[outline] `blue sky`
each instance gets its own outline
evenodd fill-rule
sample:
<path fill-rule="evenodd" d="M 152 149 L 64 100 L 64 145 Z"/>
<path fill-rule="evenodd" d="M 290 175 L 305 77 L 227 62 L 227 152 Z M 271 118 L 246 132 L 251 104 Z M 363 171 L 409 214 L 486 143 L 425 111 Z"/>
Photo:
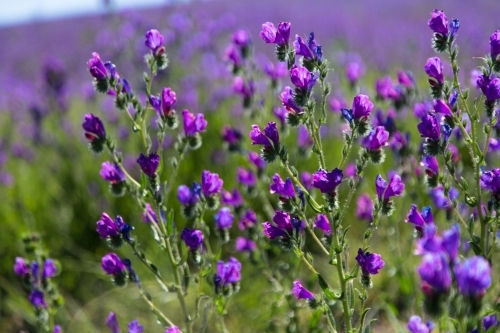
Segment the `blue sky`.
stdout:
<path fill-rule="evenodd" d="M 5 26 L 18 24 L 26 22 L 52 19 L 60 17 L 64 17 L 101 12 L 104 10 L 103 0 L 26 0 L 16 1 L 11 0 L 7 1 L 2 1 L 2 7 L 0 11 L 0 26 Z M 145 7 L 163 4 L 168 0 L 111 0 L 114 6 L 120 8 L 141 7 Z"/>

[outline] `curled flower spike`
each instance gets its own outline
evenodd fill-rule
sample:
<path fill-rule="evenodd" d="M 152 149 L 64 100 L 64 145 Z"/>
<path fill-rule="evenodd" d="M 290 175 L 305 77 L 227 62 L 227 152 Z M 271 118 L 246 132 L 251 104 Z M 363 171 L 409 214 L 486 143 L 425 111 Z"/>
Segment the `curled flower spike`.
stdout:
<path fill-rule="evenodd" d="M 314 294 L 313 294 L 302 285 L 300 281 L 297 280 L 293 282 L 293 285 L 292 292 L 297 299 L 302 299 L 313 300 L 314 298 Z"/>

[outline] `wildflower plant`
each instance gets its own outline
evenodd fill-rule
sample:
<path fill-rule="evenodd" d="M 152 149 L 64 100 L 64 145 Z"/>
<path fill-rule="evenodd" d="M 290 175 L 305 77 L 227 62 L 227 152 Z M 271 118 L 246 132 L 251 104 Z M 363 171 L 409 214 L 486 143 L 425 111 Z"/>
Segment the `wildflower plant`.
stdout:
<path fill-rule="evenodd" d="M 309 332 L 371 332 L 374 319 L 370 307 L 381 285 L 379 274 L 419 282 L 415 305 L 421 308 L 419 315 L 407 314 L 409 332 L 492 332 L 499 326 L 496 317 L 499 307 L 493 293 L 500 205 L 500 168 L 495 168 L 488 155 L 495 151 L 500 93 L 500 31 L 490 36 L 490 51 L 476 73 L 476 92 L 463 88 L 459 80 L 458 48 L 460 20 L 448 20 L 444 12 L 436 9 L 427 24 L 433 32 L 432 47 L 439 55 L 429 58 L 422 68 L 427 77 L 429 100 L 424 99 L 411 72 L 399 70 L 395 81 L 389 75 L 376 80 L 374 89 L 360 89 L 365 70 L 360 62 L 348 61 L 345 71 L 352 99 L 343 98 L 328 82 L 333 69 L 320 42 L 325 36 L 296 34 L 290 22 L 264 22 L 257 41 L 245 30 L 234 31 L 222 57 L 229 69 L 232 92 L 243 111 L 239 114 L 245 121 L 225 124 L 218 130 L 226 158 L 236 161 L 234 188 L 228 174 L 215 172 L 207 163 L 200 174 L 191 174 L 183 185 L 178 178 L 188 159 L 195 163 L 195 152 L 211 149 L 202 140 L 213 125 L 208 114 L 189 111 L 184 104 L 183 90 L 155 84 L 170 64 L 162 34 L 155 28 L 146 32 L 144 43 L 149 51 L 144 56 L 143 95 L 125 78 L 127 71 L 93 53 L 87 64 L 96 91 L 112 98 L 121 117 L 127 120 L 141 151 L 135 157 L 135 172 L 124 160 L 125 141 L 115 139 L 98 114 L 83 114 L 82 130 L 92 152 L 106 157 L 98 172 L 114 197 L 130 196 L 141 213 L 136 220 L 104 212 L 95 218 L 95 233 L 111 247 L 99 264 L 115 287 L 132 286 L 155 315 L 164 332 L 227 332 L 226 323 L 238 293 L 249 286 L 252 273 L 264 278 L 270 299 L 269 332 L 279 331 L 278 326 L 285 326 L 288 333 L 300 330 L 300 311 L 310 311 Z M 14 271 L 25 283 L 42 329 L 48 330 L 47 315 L 61 302 L 50 281 L 60 269 L 31 245 L 33 259 L 16 258 Z M 413 234 L 413 242 L 396 245 L 411 250 L 420 262 L 411 273 L 396 270 L 380 239 L 382 235 L 399 233 L 399 227 Z M 181 316 L 163 306 L 139 274 L 151 274 L 163 292 L 175 295 Z M 276 60 L 259 70 L 252 46 L 259 43 L 274 44 Z M 142 220 L 148 227 L 161 255 L 153 256 L 141 245 L 151 242 L 138 232 L 137 220 Z M 405 133 L 398 119 L 412 106 L 419 121 L 410 133 Z M 342 145 L 335 146 L 325 142 L 329 129 L 342 136 Z M 120 332 L 116 314 L 110 313 L 105 322 L 112 332 Z M 142 332 L 146 329 L 135 320 L 128 324 L 129 332 Z M 334 128 L 328 107 L 339 115 Z M 167 137 L 175 137 L 173 147 L 164 144 Z M 447 78 L 446 61 L 451 65 L 452 75 Z M 400 250 L 399 260 L 406 260 Z"/>

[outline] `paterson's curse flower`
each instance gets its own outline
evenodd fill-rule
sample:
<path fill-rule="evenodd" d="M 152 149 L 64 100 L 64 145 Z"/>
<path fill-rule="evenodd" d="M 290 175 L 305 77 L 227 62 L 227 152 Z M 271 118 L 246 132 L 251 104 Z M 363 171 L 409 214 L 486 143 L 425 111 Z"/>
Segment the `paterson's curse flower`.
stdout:
<path fill-rule="evenodd" d="M 376 180 L 376 190 L 379 200 L 388 200 L 394 196 L 401 196 L 404 190 L 405 186 L 401 179 L 399 175 L 396 174 L 391 177 L 389 184 L 380 176 L 382 175 L 377 175 Z"/>
<path fill-rule="evenodd" d="M 266 147 L 271 147 L 271 141 L 275 146 L 279 146 L 279 134 L 275 122 L 269 122 L 265 128 L 263 134 L 258 125 L 252 125 L 252 129 L 249 134 L 253 145 L 263 145 Z"/>
<path fill-rule="evenodd" d="M 303 108 L 297 105 L 294 99 L 293 95 L 293 91 L 291 87 L 287 86 L 286 86 L 283 91 L 280 95 L 280 99 L 282 103 L 282 104 L 286 109 L 289 112 L 297 114 L 302 114 L 303 112 Z"/>
<path fill-rule="evenodd" d="M 171 88 L 167 87 L 168 88 L 163 88 L 161 94 L 161 98 L 152 95 L 149 100 L 152 106 L 158 114 L 159 116 L 163 116 L 167 117 L 175 113 L 175 112 L 172 108 L 177 101 L 176 94 Z"/>
<path fill-rule="evenodd" d="M 237 172 L 237 178 L 239 183 L 245 185 L 249 187 L 253 187 L 256 185 L 257 181 L 256 177 L 254 173 L 251 169 L 247 169 L 240 167 L 238 167 Z"/>
<path fill-rule="evenodd" d="M 356 203 L 357 203 L 356 208 L 356 214 L 357 218 L 371 222 L 373 219 L 373 213 L 374 205 L 372 200 L 371 199 L 369 194 L 365 193 L 359 196 Z"/>
<path fill-rule="evenodd" d="M 380 254 L 365 252 L 360 248 L 358 250 L 358 255 L 356 256 L 356 260 L 361 268 L 363 275 L 374 274 L 378 274 L 380 270 L 384 267 L 385 263 L 381 258 Z"/>
<path fill-rule="evenodd" d="M 490 37 L 490 53 L 492 60 L 494 60 L 495 61 L 497 57 L 500 53 L 500 30 L 496 30 Z"/>
<path fill-rule="evenodd" d="M 363 139 L 363 144 L 365 148 L 369 151 L 378 151 L 383 147 L 387 145 L 387 142 L 389 138 L 389 132 L 385 130 L 385 126 L 378 126 L 372 130 L 368 136 Z"/>
<path fill-rule="evenodd" d="M 126 181 L 126 177 L 125 175 L 117 163 L 105 162 L 103 162 L 101 168 L 100 175 L 104 180 L 110 182 L 111 184 L 115 184 Z"/>
<path fill-rule="evenodd" d="M 429 27 L 433 30 L 433 32 L 440 34 L 444 36 L 447 36 L 449 32 L 448 27 L 448 21 L 443 11 L 440 11 L 436 9 L 434 9 L 434 10 L 431 14 L 431 18 L 428 22 Z"/>
<path fill-rule="evenodd" d="M 197 251 L 202 246 L 204 238 L 203 234 L 200 230 L 184 228 L 182 232 L 181 231 L 180 239 L 184 241 L 187 247 L 192 251 Z"/>
<path fill-rule="evenodd" d="M 309 36 L 306 44 L 300 36 L 296 34 L 296 38 L 293 44 L 295 50 L 295 54 L 303 56 L 305 61 L 315 60 L 322 61 L 322 47 L 316 43 L 313 32 L 311 32 Z"/>
<path fill-rule="evenodd" d="M 488 101 L 495 101 L 500 98 L 500 78 L 491 78 L 485 75 L 482 75 L 478 77 L 477 81 L 477 85 L 482 91 Z"/>
<path fill-rule="evenodd" d="M 324 234 L 329 235 L 331 234 L 331 227 L 328 218 L 323 214 L 319 214 L 316 218 L 315 220 L 314 227 L 321 230 Z"/>
<path fill-rule="evenodd" d="M 147 32 L 145 36 L 146 38 L 145 45 L 154 52 L 156 52 L 163 44 L 164 39 L 162 35 L 160 34 L 158 30 L 154 29 L 152 29 Z"/>
<path fill-rule="evenodd" d="M 273 194 L 277 193 L 279 195 L 283 197 L 288 199 L 296 197 L 295 196 L 295 192 L 293 184 L 290 178 L 287 178 L 284 182 L 281 178 L 279 174 L 275 174 L 272 178 L 272 182 L 270 185 L 270 193 Z"/>
<path fill-rule="evenodd" d="M 217 272 L 214 276 L 215 289 L 217 294 L 219 292 L 220 288 L 224 288 L 230 286 L 228 285 L 233 285 L 233 288 L 241 279 L 241 270 L 242 266 L 240 262 L 234 257 L 230 257 L 228 262 L 218 261 L 217 266 Z"/>
<path fill-rule="evenodd" d="M 102 262 L 101 266 L 105 273 L 111 275 L 119 275 L 124 273 L 125 271 L 125 266 L 119 257 L 114 253 L 109 253 L 102 258 Z"/>
<path fill-rule="evenodd" d="M 37 308 L 46 308 L 47 306 L 44 295 L 43 291 L 42 291 L 38 289 L 33 289 L 30 294 L 29 297 L 29 301 Z"/>
<path fill-rule="evenodd" d="M 147 156 L 141 153 L 137 161 L 143 172 L 143 173 L 149 177 L 154 177 L 156 173 L 158 167 L 160 163 L 160 156 L 154 153 L 152 153 Z"/>
<path fill-rule="evenodd" d="M 267 22 L 262 25 L 262 31 L 260 32 L 260 36 L 263 41 L 267 43 L 277 44 L 279 45 L 284 44 L 288 44 L 290 35 L 290 31 L 291 23 L 289 22 L 280 22 L 277 29 L 272 22 Z"/>
<path fill-rule="evenodd" d="M 476 256 L 467 259 L 455 267 L 455 274 L 459 291 L 463 295 L 473 297 L 481 297 L 490 286 L 492 282 L 490 268 L 490 266 L 487 260 L 480 256 Z"/>
<path fill-rule="evenodd" d="M 14 268 L 13 269 L 15 274 L 21 276 L 25 277 L 29 276 L 30 272 L 30 270 L 28 264 L 29 262 L 25 259 L 21 257 L 16 257 L 15 260 Z"/>
<path fill-rule="evenodd" d="M 431 208 L 430 206 L 426 207 L 423 208 L 421 214 L 418 210 L 417 206 L 413 203 L 412 206 L 410 210 L 407 215 L 405 222 L 408 223 L 412 223 L 418 231 L 422 232 L 422 230 L 425 224 L 433 224 L 433 218 Z"/>
<path fill-rule="evenodd" d="M 443 252 L 426 252 L 422 258 L 422 264 L 416 269 L 422 281 L 422 288 L 426 294 L 431 295 L 435 292 L 440 293 L 444 293 L 448 291 L 451 284 L 451 273 L 448 260 L 446 254 Z"/>
<path fill-rule="evenodd" d="M 107 72 L 105 67 L 99 56 L 99 54 L 93 51 L 92 55 L 92 59 L 90 59 L 87 63 L 89 70 L 90 74 L 96 79 L 99 80 L 103 80 L 107 79 Z"/>
<path fill-rule="evenodd" d="M 421 321 L 423 320 L 418 316 L 414 315 L 415 316 L 411 316 L 409 321 L 407 325 L 408 330 L 412 333 L 430 333 L 432 329 L 429 325 Z"/>
<path fill-rule="evenodd" d="M 305 222 L 301 221 L 294 218 L 292 219 L 288 213 L 281 211 L 276 211 L 272 221 L 277 225 L 275 226 L 268 222 L 263 223 L 264 230 L 263 231 L 264 235 L 270 239 L 275 239 L 279 237 L 287 238 L 292 235 L 294 230 L 299 231 L 303 230 L 305 227 Z"/>
<path fill-rule="evenodd" d="M 290 78 L 293 84 L 305 95 L 309 93 L 316 82 L 317 78 L 315 75 L 310 73 L 308 69 L 302 66 L 298 66 L 294 65 L 290 71 Z"/>
<path fill-rule="evenodd" d="M 432 57 L 427 60 L 426 66 L 425 64 L 424 69 L 427 75 L 434 79 L 435 80 L 429 80 L 430 85 L 436 85 L 436 83 L 441 86 L 444 82 L 443 65 L 439 57 Z"/>
<path fill-rule="evenodd" d="M 103 124 L 100 118 L 92 114 L 86 114 L 84 117 L 84 121 L 82 125 L 85 132 L 85 137 L 91 142 L 98 141 L 102 142 L 106 140 L 106 132 Z"/>
<path fill-rule="evenodd" d="M 302 285 L 300 281 L 297 280 L 293 282 L 293 285 L 292 292 L 297 299 L 301 299 L 312 300 L 314 299 L 314 295 Z"/>
<path fill-rule="evenodd" d="M 217 228 L 220 229 L 227 229 L 231 227 L 233 223 L 234 219 L 234 215 L 232 214 L 230 209 L 227 207 L 223 207 L 214 215 L 214 219 L 216 223 Z"/>
<path fill-rule="evenodd" d="M 331 172 L 321 169 L 314 173 L 313 174 L 312 186 L 320 190 L 324 194 L 334 194 L 336 189 L 338 185 L 342 182 L 343 176 L 342 170 L 335 168 Z"/>
<path fill-rule="evenodd" d="M 203 114 L 199 113 L 195 115 L 191 113 L 187 110 L 183 110 L 182 112 L 184 128 L 185 135 L 190 138 L 200 132 L 205 132 L 208 122 L 204 118 Z"/>
<path fill-rule="evenodd" d="M 422 117 L 421 119 L 421 123 L 417 124 L 417 128 L 419 132 L 423 138 L 428 138 L 434 140 L 439 140 L 440 136 L 440 131 L 439 124 L 434 114 L 428 113 L 428 114 Z"/>
<path fill-rule="evenodd" d="M 255 242 L 256 241 L 242 237 L 237 237 L 235 243 L 235 249 L 240 252 L 252 252 L 256 250 L 257 246 Z"/>
<path fill-rule="evenodd" d="M 207 197 L 220 193 L 221 190 L 223 185 L 223 180 L 219 178 L 219 175 L 215 173 L 211 173 L 210 171 L 206 170 L 202 172 L 202 183 L 201 185 L 203 194 Z"/>

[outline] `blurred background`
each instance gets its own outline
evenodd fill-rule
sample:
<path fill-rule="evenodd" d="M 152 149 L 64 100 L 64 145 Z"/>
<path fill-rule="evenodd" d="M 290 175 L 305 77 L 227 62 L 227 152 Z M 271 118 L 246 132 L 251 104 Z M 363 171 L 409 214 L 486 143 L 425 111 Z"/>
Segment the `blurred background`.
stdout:
<path fill-rule="evenodd" d="M 145 31 L 155 28 L 163 34 L 171 65 L 155 82 L 155 92 L 168 85 L 177 92 L 177 111 L 187 107 L 191 112 L 203 112 L 209 123 L 202 150 L 189 154 L 175 183 L 188 184 L 199 179 L 202 170 L 207 168 L 222 175 L 228 190 L 237 185 L 236 170 L 239 165 L 250 166 L 244 157 L 231 155 L 222 147 L 221 130 L 231 117 L 242 113 L 241 98 L 233 93 L 231 71 L 224 54 L 232 33 L 239 29 L 247 30 L 253 40 L 256 65 L 260 71 L 273 59 L 273 48 L 260 41 L 259 34 L 263 22 L 292 21 L 292 34 L 308 35 L 312 30 L 334 70 L 330 76 L 333 98 L 349 102 L 358 91 L 374 96 L 376 79 L 388 75 L 394 78 L 400 69 L 411 72 L 421 88 L 420 103 L 428 95 L 423 67 L 427 59 L 435 54 L 431 47 L 431 31 L 426 24 L 433 8 L 444 9 L 449 19 L 459 18 L 460 78 L 462 84 L 469 84 L 472 70 L 479 64 L 474 58 L 488 53 L 490 34 L 498 28 L 498 0 L 484 0 L 479 3 L 463 0 L 417 1 L 385 0 L 332 1 L 262 0 L 246 1 L 224 0 L 197 1 L 125 0 L 94 1 L 29 0 L 2 4 L 0 16 L 0 323 L 2 332 L 33 331 L 34 313 L 12 269 L 14 258 L 22 253 L 21 236 L 28 232 L 40 232 L 50 256 L 60 260 L 64 271 L 56 280 L 65 298 L 65 305 L 56 318 L 66 332 L 105 332 L 104 322 L 109 311 L 116 311 L 123 323 L 139 318 L 151 333 L 162 331 L 133 288 L 115 289 L 100 269 L 100 258 L 110 250 L 95 232 L 95 224 L 103 210 L 114 216 L 118 214 L 134 226 L 143 247 L 153 260 L 162 261 L 147 227 L 140 221 L 141 211 L 129 197 L 113 198 L 99 176 L 100 164 L 108 159 L 104 154 L 97 156 L 89 151 L 81 130 L 83 114 L 93 112 L 101 117 L 124 153 L 125 164 L 135 176 L 140 175 L 135 160 L 141 149 L 125 118 L 114 107 L 112 98 L 95 94 L 86 63 L 93 52 L 98 52 L 103 60 L 111 60 L 144 102 L 144 86 L 142 82 Z M 418 304 L 418 283 L 414 273 L 416 262 L 411 255 L 412 228 L 399 228 L 411 203 L 433 204 L 425 185 L 411 177 L 407 186 L 410 195 L 397 203 L 397 212 L 379 232 L 380 252 L 389 255 L 387 270 L 378 278 L 379 293 L 371 296 L 372 316 L 380 316 L 378 332 L 402 331 L 406 320 Z M 265 295 L 269 288 L 266 280 L 253 273 L 250 262 L 245 262 L 242 291 L 233 298 L 234 308 L 227 319 L 230 332 L 267 332 L 271 314 L 267 309 L 272 300 L 254 296 Z M 324 134 L 329 165 L 340 159 L 341 117 L 333 114 Z M 417 139 L 412 105 L 397 111 L 396 120 Z M 157 291 L 163 308 L 176 313 L 176 301 L 153 287 L 154 279 L 138 268 L 145 285 Z M 367 171 L 366 180 L 401 165 L 389 152 L 382 167 Z M 266 93 L 265 84 L 257 84 L 257 90 L 267 111 L 280 104 L 278 96 Z M 356 90 L 350 89 L 346 69 L 351 62 L 360 67 L 360 78 Z M 316 171 L 316 160 L 297 156 L 299 171 Z M 246 137 L 250 121 L 228 124 L 238 127 Z M 388 102 L 378 102 L 375 106 L 387 115 L 391 107 Z M 447 209 L 436 207 L 438 220 L 447 221 Z M 361 192 L 374 193 L 372 184 L 364 181 Z M 275 119 L 270 111 L 259 119 L 261 124 Z M 261 223 L 266 220 L 256 199 L 254 204 Z M 351 237 L 361 237 L 364 228 L 353 228 Z M 291 146 L 298 140 L 292 133 L 286 139 Z M 303 312 L 305 328 L 310 314 L 305 307 Z M 276 323 L 277 331 L 282 332 L 285 321 Z M 173 137 L 166 140 L 165 148 L 172 147 Z M 184 226 L 180 216 L 176 222 L 179 230 Z M 281 258 L 284 262 L 293 257 L 285 253 Z M 445 61 L 446 74 L 452 73 L 449 64 Z M 277 170 L 273 165 L 267 172 L 271 176 Z M 354 221 L 354 204 L 349 213 Z M 287 317 L 286 309 L 278 310 L 283 316 Z M 414 121 L 402 123 L 410 115 Z M 282 84 L 290 85 L 286 77 Z M 331 268 L 325 263 L 325 273 Z"/>

